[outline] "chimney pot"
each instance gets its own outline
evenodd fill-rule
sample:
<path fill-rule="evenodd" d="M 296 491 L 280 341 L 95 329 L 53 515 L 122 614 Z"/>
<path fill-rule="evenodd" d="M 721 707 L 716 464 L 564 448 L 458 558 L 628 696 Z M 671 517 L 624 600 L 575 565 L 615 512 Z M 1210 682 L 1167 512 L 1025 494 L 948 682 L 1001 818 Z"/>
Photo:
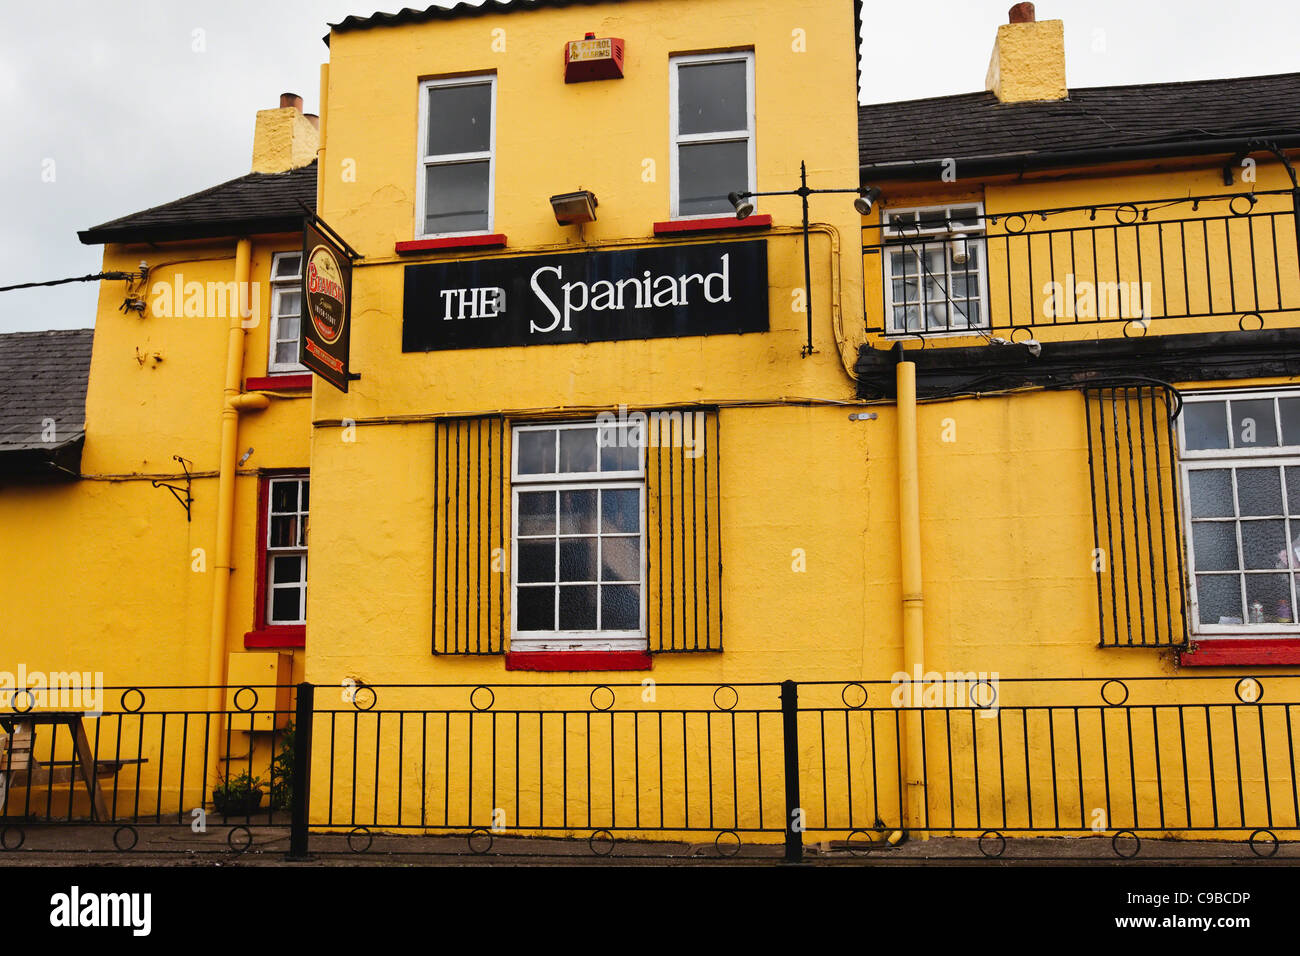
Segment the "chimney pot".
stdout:
<path fill-rule="evenodd" d="M 1011 7 L 1009 11 L 1009 24 L 1036 22 L 1035 5 L 1031 2 L 1020 2 Z"/>
<path fill-rule="evenodd" d="M 282 93 L 280 97 L 280 108 L 285 108 L 292 107 L 301 113 L 304 99 L 299 95 L 294 93 Z"/>

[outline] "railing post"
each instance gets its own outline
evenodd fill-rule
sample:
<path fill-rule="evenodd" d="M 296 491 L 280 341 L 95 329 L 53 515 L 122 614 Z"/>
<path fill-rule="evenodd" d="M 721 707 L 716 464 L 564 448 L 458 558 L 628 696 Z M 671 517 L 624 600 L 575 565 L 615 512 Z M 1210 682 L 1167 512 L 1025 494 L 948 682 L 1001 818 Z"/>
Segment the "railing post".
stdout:
<path fill-rule="evenodd" d="M 301 861 L 309 859 L 308 834 L 310 796 L 312 733 L 314 718 L 314 685 L 303 681 L 297 685 L 292 776 L 290 845 L 286 860 Z"/>
<path fill-rule="evenodd" d="M 781 686 L 781 702 L 783 721 L 783 736 L 786 810 L 785 825 L 785 863 L 800 863 L 803 858 L 803 814 L 800 804 L 797 683 L 787 679 Z"/>

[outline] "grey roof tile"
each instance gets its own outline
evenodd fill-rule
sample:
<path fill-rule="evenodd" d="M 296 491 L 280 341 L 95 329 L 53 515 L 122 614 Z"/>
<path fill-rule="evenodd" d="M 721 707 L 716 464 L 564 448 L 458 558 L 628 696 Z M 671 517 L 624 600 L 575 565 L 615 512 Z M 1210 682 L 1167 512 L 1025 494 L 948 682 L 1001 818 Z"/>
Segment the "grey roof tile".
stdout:
<path fill-rule="evenodd" d="M 85 435 L 85 403 L 94 329 L 78 329 L 0 334 L 0 453 L 30 449 L 46 449 L 72 441 Z M 54 424 L 54 442 L 46 441 L 46 423 L 51 418 Z"/>

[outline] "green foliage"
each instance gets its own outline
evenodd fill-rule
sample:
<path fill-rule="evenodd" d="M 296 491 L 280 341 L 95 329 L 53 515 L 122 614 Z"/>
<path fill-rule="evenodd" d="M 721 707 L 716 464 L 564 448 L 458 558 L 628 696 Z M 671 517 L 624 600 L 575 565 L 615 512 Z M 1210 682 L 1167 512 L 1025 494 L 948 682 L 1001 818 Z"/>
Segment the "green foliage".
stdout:
<path fill-rule="evenodd" d="M 242 815 L 254 812 L 260 805 L 263 794 L 263 781 L 245 771 L 233 776 L 222 778 L 213 792 L 213 804 L 216 811 L 225 815 Z"/>
<path fill-rule="evenodd" d="M 295 729 L 291 722 L 286 730 L 280 735 L 280 746 L 271 764 L 270 801 L 271 808 L 275 810 L 288 810 L 292 804 L 292 788 L 294 757 Z"/>

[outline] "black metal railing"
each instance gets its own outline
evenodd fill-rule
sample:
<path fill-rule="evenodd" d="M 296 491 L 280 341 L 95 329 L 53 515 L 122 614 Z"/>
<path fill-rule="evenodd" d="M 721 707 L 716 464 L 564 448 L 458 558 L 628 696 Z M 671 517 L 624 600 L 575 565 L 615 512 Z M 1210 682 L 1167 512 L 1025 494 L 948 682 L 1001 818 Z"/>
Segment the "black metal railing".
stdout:
<path fill-rule="evenodd" d="M 70 825 L 87 826 L 87 841 L 104 850 L 287 852 L 289 856 L 361 852 L 445 854 L 511 852 L 538 836 L 584 837 L 593 852 L 647 855 L 646 846 L 671 844 L 658 852 L 680 854 L 683 841 L 710 855 L 769 855 L 799 861 L 809 840 L 849 854 L 888 853 L 910 837 L 979 837 L 964 854 L 1002 855 L 1011 836 L 1098 836 L 1122 857 L 1136 853 L 1143 837 L 1245 841 L 1259 857 L 1277 854 L 1281 841 L 1300 839 L 1300 792 L 1297 775 L 1300 676 L 1011 679 L 973 672 L 845 682 L 420 685 L 297 686 L 293 709 L 280 707 L 288 688 L 228 688 L 240 709 L 226 715 L 178 705 L 203 691 L 196 688 L 129 688 L 105 714 L 83 717 L 95 742 L 88 759 L 99 769 L 127 757 L 103 796 L 115 798 L 105 814 L 75 784 L 20 780 L 8 747 L 0 771 L 9 787 L 0 827 L 0 847 L 11 851 L 67 848 L 67 838 L 48 835 Z M 280 784 L 282 804 L 220 816 L 213 807 L 208 748 L 221 739 L 223 777 L 245 772 Z M 73 751 L 52 738 L 40 761 L 49 768 Z M 24 715 L 12 708 L 1 716 L 10 729 Z M 533 841 L 526 855 L 552 852 Z"/>
<path fill-rule="evenodd" d="M 1093 528 L 1092 569 L 1096 582 L 1100 645 L 1112 647 L 1182 646 L 1186 643 L 1181 505 L 1177 468 L 1175 421 L 1182 407 L 1177 390 L 1162 382 L 1129 382 L 1084 388 Z"/>
<path fill-rule="evenodd" d="M 1204 329 L 1264 327 L 1272 314 L 1300 311 L 1300 191 L 1272 190 L 1032 210 L 989 212 L 969 222 L 953 223 L 950 233 L 932 223 L 923 231 L 893 230 L 886 224 L 863 227 L 868 331 L 897 335 L 969 331 L 973 334 L 1024 331 L 1031 337 L 1046 329 L 1068 330 L 1079 326 L 1114 325 L 1127 335 L 1203 329 L 1192 320 L 1225 319 Z M 1179 326 L 1163 326 L 1166 319 L 1184 320 Z"/>

